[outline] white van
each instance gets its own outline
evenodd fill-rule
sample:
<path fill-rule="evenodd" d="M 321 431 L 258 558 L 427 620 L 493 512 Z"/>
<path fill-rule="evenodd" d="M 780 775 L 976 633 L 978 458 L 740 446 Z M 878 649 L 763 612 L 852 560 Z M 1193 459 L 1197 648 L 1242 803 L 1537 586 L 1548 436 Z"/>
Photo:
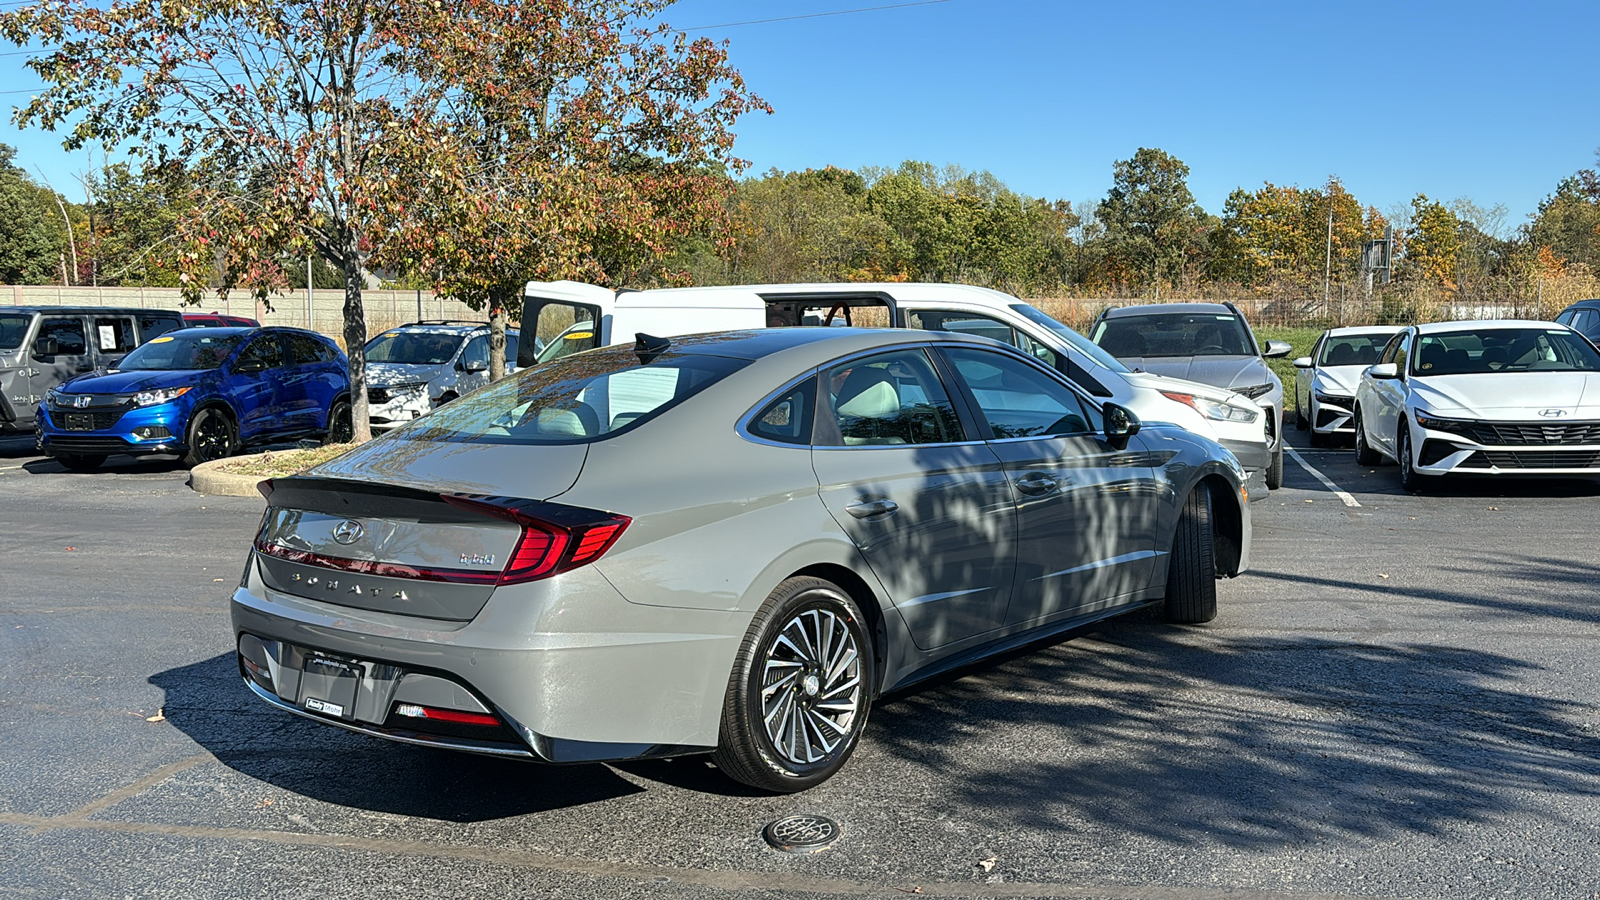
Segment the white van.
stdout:
<path fill-rule="evenodd" d="M 638 333 L 664 337 L 705 332 L 766 327 L 847 325 L 953 331 L 981 335 L 1007 343 L 1046 362 L 1091 393 L 1131 409 L 1144 420 L 1170 422 L 1217 441 L 1231 450 L 1250 475 L 1250 499 L 1266 498 L 1265 472 L 1271 460 L 1263 415 L 1254 403 L 1234 392 L 1198 383 L 1132 371 L 1075 331 L 1013 295 L 974 286 L 918 283 L 829 283 L 720 286 L 617 291 L 578 282 L 530 282 L 526 287 L 517 365 L 525 367 L 597 347 L 633 342 Z"/>

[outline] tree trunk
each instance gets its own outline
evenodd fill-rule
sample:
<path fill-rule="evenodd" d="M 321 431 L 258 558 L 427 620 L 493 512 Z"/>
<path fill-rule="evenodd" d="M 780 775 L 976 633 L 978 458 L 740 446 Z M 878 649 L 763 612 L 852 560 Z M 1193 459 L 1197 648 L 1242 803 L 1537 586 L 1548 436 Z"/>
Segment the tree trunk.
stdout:
<path fill-rule="evenodd" d="M 501 297 L 493 296 L 489 304 L 490 319 L 489 358 L 489 376 L 491 383 L 500 381 L 504 376 L 506 368 L 506 318 L 505 303 Z"/>
<path fill-rule="evenodd" d="M 363 276 L 360 254 L 352 240 L 343 264 L 345 287 L 344 325 L 343 329 L 349 368 L 351 414 L 353 442 L 364 443 L 372 439 L 365 373 L 365 344 L 368 339 L 362 300 Z"/>

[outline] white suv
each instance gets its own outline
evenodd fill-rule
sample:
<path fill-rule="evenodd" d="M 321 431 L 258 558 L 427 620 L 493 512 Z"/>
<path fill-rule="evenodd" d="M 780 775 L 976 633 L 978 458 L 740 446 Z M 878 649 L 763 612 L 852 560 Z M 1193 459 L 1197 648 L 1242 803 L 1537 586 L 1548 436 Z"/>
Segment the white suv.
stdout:
<path fill-rule="evenodd" d="M 371 427 L 374 432 L 389 431 L 423 415 L 435 407 L 488 384 L 489 358 L 489 325 L 480 322 L 424 321 L 389 329 L 371 339 L 366 346 L 368 397 Z M 506 347 L 518 347 L 519 330 L 507 329 Z M 507 373 L 514 371 L 514 351 L 507 353 Z"/>
<path fill-rule="evenodd" d="M 1130 370 L 1074 330 L 1012 295 L 974 286 L 913 283 L 828 283 L 722 286 L 614 292 L 591 284 L 530 282 L 524 291 L 523 338 L 517 353 L 519 365 L 528 366 L 584 350 L 633 341 L 637 333 L 666 337 L 700 332 L 780 326 L 817 325 L 889 326 L 964 332 L 993 338 L 1043 360 L 1096 396 L 1124 405 L 1146 421 L 1166 421 L 1217 441 L 1231 451 L 1250 475 L 1250 499 L 1266 498 L 1266 471 L 1273 460 L 1264 411 L 1232 390 Z"/>

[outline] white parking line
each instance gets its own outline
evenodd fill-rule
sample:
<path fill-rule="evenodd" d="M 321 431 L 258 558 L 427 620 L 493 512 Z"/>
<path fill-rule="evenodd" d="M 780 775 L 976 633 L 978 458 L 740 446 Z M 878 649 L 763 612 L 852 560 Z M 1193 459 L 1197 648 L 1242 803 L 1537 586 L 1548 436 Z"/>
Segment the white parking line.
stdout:
<path fill-rule="evenodd" d="M 1339 488 L 1334 482 L 1308 463 L 1299 453 L 1285 443 L 1284 449 L 1296 463 L 1309 473 L 1343 501 L 1347 507 L 1358 508 L 1362 505 L 1349 493 Z"/>

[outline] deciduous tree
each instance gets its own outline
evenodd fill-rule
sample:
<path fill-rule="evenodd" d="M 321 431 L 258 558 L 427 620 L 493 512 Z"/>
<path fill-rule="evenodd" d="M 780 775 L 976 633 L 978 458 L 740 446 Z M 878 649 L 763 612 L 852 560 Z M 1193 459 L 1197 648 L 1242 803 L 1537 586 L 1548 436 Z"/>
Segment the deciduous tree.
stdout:
<path fill-rule="evenodd" d="M 1129 282 L 1152 286 L 1173 282 L 1182 276 L 1192 248 L 1203 235 L 1202 213 L 1185 182 L 1190 169 L 1182 161 L 1158 149 L 1140 148 L 1132 158 L 1114 162 L 1114 184 L 1097 210 L 1097 218 L 1105 230 L 1108 266 Z"/>

